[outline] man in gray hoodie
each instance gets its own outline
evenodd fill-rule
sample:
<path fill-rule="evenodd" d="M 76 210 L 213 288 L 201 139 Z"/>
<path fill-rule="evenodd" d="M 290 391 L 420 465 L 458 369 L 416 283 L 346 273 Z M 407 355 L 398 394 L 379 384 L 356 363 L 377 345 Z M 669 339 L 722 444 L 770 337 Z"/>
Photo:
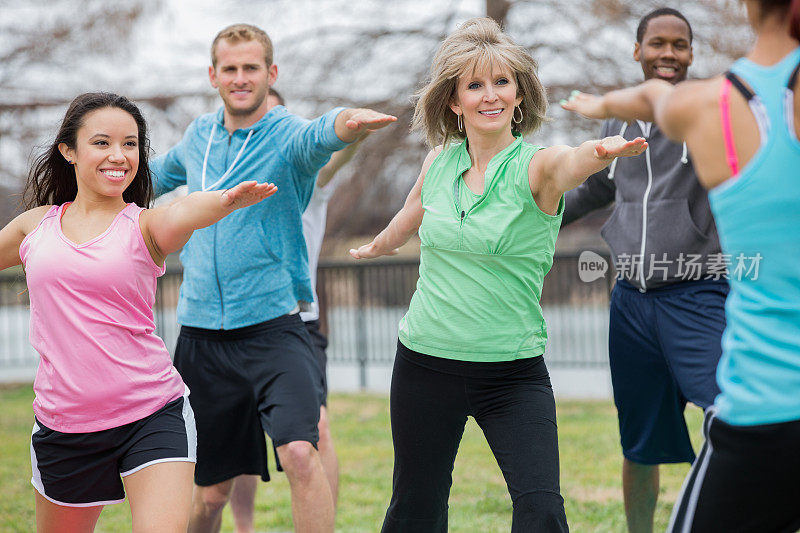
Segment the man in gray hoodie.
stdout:
<path fill-rule="evenodd" d="M 653 123 L 608 120 L 603 125 L 602 136 L 621 134 L 628 140 L 643 135 L 650 146 L 642 156 L 619 160 L 567 194 L 563 225 L 615 201 L 614 210 L 601 232 L 611 250 L 617 272 L 617 282 L 611 296 L 609 342 L 610 367 L 624 459 L 622 477 L 627 524 L 630 532 L 651 532 L 659 485 L 659 463 L 692 462 L 695 457 L 683 414 L 687 400 L 704 409 L 711 405 L 719 391 L 714 375 L 721 352 L 721 336 L 725 326 L 724 303 L 727 295 L 726 258 L 722 255 L 706 191 L 699 185 L 685 146 L 669 141 Z M 645 79 L 660 78 L 675 83 L 685 80 L 692 61 L 692 28 L 684 16 L 675 9 L 663 8 L 647 14 L 640 20 L 633 58 L 641 64 Z"/>

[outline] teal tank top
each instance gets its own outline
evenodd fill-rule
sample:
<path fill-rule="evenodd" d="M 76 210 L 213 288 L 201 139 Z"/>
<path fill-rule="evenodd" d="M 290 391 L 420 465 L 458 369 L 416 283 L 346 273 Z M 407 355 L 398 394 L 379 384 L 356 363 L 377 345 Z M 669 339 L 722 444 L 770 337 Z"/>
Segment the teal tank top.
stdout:
<path fill-rule="evenodd" d="M 518 135 L 511 144 L 493 157 L 486 169 L 484 191 L 470 207 L 462 206 L 459 197 L 459 185 L 465 189 L 461 175 L 472 166 L 466 142 L 450 145 L 435 158 L 424 178 L 421 194 L 424 215 L 419 232 L 421 243 L 419 279 L 407 313 L 400 322 L 399 339 L 407 348 L 427 355 L 457 360 L 483 362 L 507 361 L 543 355 L 547 337 L 546 327 L 539 302 L 544 277 L 551 267 L 564 205 L 563 196 L 555 216 L 540 211 L 532 196 L 528 178 L 529 163 L 539 147 L 525 143 Z"/>
<path fill-rule="evenodd" d="M 800 47 L 771 67 L 760 66 L 746 59 L 735 61 L 730 71 L 751 86 L 764 111 L 761 122 L 766 126 L 760 149 L 739 174 L 709 192 L 709 200 L 716 222 L 723 251 L 730 256 L 730 278 L 731 290 L 726 303 L 727 326 L 723 338 L 723 354 L 716 372 L 721 391 L 715 403 L 721 420 L 734 425 L 751 425 L 783 422 L 800 419 L 800 143 L 794 134 L 792 92 L 788 87 L 790 78 L 800 59 Z"/>

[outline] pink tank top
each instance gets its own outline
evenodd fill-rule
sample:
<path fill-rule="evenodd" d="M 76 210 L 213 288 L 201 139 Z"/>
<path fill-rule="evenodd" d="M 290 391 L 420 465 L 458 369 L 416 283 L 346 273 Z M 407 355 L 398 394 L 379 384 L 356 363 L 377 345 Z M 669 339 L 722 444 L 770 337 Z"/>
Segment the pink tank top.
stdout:
<path fill-rule="evenodd" d="M 139 216 L 143 209 L 131 203 L 118 213 L 108 229 L 88 242 L 78 245 L 70 241 L 61 231 L 61 218 L 68 203 L 50 209 L 34 231 L 27 235 L 20 247 L 20 256 L 24 264 L 31 305 L 30 341 L 41 356 L 34 383 L 35 398 L 32 409 L 43 426 L 65 433 L 95 432 L 123 425 L 144 418 L 183 394 L 185 386 L 172 364 L 164 343 L 154 332 L 153 308 L 157 279 L 166 269 L 155 264 L 145 244 L 139 225 Z"/>

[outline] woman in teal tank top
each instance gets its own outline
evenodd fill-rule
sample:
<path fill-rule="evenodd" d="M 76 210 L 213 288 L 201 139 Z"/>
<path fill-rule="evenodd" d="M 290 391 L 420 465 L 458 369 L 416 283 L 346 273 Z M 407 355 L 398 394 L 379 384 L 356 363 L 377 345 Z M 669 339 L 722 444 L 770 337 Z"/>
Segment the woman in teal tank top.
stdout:
<path fill-rule="evenodd" d="M 392 499 L 383 524 L 383 532 L 447 532 L 447 512 L 452 468 L 467 418 L 472 415 L 481 427 L 505 477 L 513 504 L 512 531 L 567 531 L 567 524 L 560 490 L 555 405 L 549 377 L 542 358 L 547 336 L 539 300 L 544 277 L 550 268 L 563 208 L 563 194 L 620 156 L 639 155 L 647 145 L 642 138 L 629 142 L 619 137 L 587 142 L 576 148 L 559 146 L 542 149 L 524 142 L 521 135 L 535 131 L 546 117 L 546 93 L 536 75 L 536 64 L 525 50 L 512 42 L 491 19 L 471 19 L 444 41 L 434 59 L 429 83 L 419 92 L 413 127 L 424 132 L 433 148 L 403 208 L 373 241 L 350 253 L 357 259 L 391 254 L 418 230 L 422 244 L 419 281 L 407 314 L 401 322 L 391 390 L 391 414 L 395 461 Z"/>
<path fill-rule="evenodd" d="M 736 61 L 725 75 L 708 80 L 683 83 L 675 87 L 654 81 L 601 97 L 579 95 L 564 106 L 588 117 L 654 120 L 671 139 L 688 143 L 700 181 L 710 190 L 709 199 L 729 267 L 730 291 L 726 305 L 727 324 L 717 376 L 721 392 L 707 413 L 704 428 L 706 440 L 673 510 L 670 531 L 797 531 L 800 527 L 800 292 L 800 95 L 796 90 L 800 57 L 800 0 L 751 0 L 744 2 L 757 39 L 746 57 Z"/>

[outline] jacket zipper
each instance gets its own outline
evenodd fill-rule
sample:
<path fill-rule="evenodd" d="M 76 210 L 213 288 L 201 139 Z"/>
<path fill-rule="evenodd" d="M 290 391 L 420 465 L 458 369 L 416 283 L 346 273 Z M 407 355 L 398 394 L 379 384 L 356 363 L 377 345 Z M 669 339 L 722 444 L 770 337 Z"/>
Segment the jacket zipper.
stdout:
<path fill-rule="evenodd" d="M 220 329 L 224 329 L 225 311 L 224 298 L 222 285 L 219 274 L 217 255 L 217 245 L 216 247 L 218 227 L 215 223 L 214 226 L 214 242 L 213 249 L 215 278 L 219 293 L 220 299 Z M 228 133 L 228 148 L 226 151 L 226 165 L 229 156 L 228 152 L 230 149 L 232 138 L 232 133 Z"/>
<path fill-rule="evenodd" d="M 463 181 L 463 176 L 459 175 L 454 182 L 453 189 L 454 205 L 456 209 L 456 214 L 460 213 L 459 234 L 459 249 L 463 249 L 463 226 L 467 212 L 471 212 L 479 204 L 483 201 L 486 196 L 487 182 L 487 177 L 489 174 L 489 168 L 488 165 L 484 175 L 484 191 L 476 202 L 467 210 L 463 210 L 459 204 L 461 181 Z"/>
<path fill-rule="evenodd" d="M 460 212 L 460 217 L 458 237 L 458 246 L 460 250 L 462 248 L 463 238 L 463 224 L 465 216 L 465 211 L 461 209 L 459 198 L 459 191 L 461 176 L 458 176 L 454 182 L 453 187 L 453 194 L 454 206 L 456 210 L 457 216 Z"/>
<path fill-rule="evenodd" d="M 464 250 L 464 218 L 467 214 L 462 208 L 461 213 L 461 221 L 458 225 L 458 247 L 460 250 Z"/>
<path fill-rule="evenodd" d="M 642 201 L 642 234 L 640 251 L 641 261 L 641 265 L 639 275 L 639 280 L 641 285 L 640 292 L 646 292 L 647 289 L 645 275 L 646 256 L 645 258 L 647 231 L 647 204 L 652 184 L 653 177 L 649 147 L 645 150 L 645 155 L 648 177 L 648 183 Z M 652 124 L 641 121 L 637 121 L 645 138 L 649 138 Z"/>
<path fill-rule="evenodd" d="M 217 242 L 217 227 L 218 226 L 214 225 L 214 247 L 213 245 L 214 253 L 214 263 L 215 277 L 220 297 L 220 316 L 221 320 L 220 325 L 220 329 L 224 329 L 224 316 L 225 312 L 223 292 L 218 270 L 217 253 L 216 240 Z"/>

